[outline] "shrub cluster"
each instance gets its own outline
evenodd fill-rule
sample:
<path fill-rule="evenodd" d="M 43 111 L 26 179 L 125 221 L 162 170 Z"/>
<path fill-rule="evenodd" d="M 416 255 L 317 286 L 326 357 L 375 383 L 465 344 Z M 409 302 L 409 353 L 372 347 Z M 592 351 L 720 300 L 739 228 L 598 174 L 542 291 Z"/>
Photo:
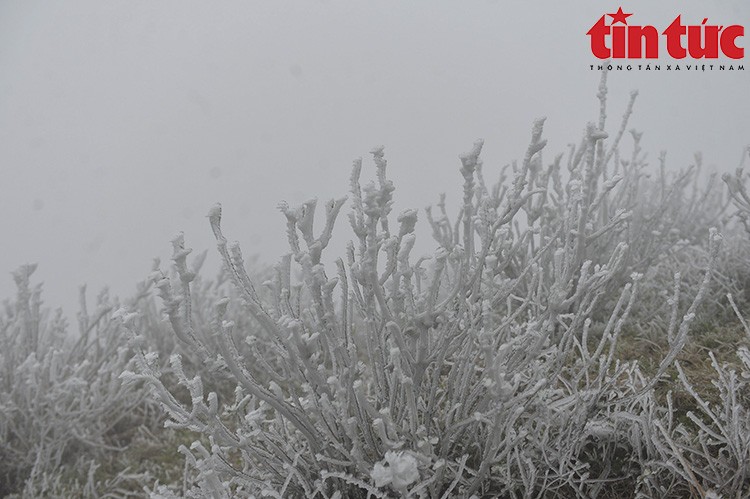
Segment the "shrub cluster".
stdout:
<path fill-rule="evenodd" d="M 524 160 L 502 170 L 498 183 L 487 183 L 480 156 L 482 141 L 460 158 L 463 192 L 461 211 L 451 220 L 442 197 L 437 209 L 425 212 L 438 248 L 430 259 L 412 257 L 418 211 L 391 214 L 394 186 L 388 178 L 383 148 L 372 150 L 376 179 L 362 187 L 360 159 L 353 164 L 349 221 L 355 239 L 331 271 L 322 258 L 345 198 L 326 203 L 323 228 L 315 232 L 316 200 L 294 209 L 282 203 L 290 249 L 268 280 L 253 280 L 247 273 L 239 245 L 229 244 L 221 229 L 221 207 L 213 207 L 208 216 L 234 293 L 216 299 L 211 321 L 194 319 L 192 280 L 182 235 L 173 240 L 176 277 L 157 271 L 152 275 L 175 335 L 208 370 L 224 373 L 235 389 L 229 398 L 208 382 L 199 369 L 187 370 L 180 354 L 170 356 L 171 370 L 190 399 L 180 401 L 162 377 L 158 357 L 141 337 L 138 314 L 126 315 L 123 325 L 132 335 L 138 370 L 124 373 L 126 380 L 147 382 L 169 415 L 168 424 L 200 433 L 204 438 L 181 450 L 192 468 L 180 494 L 196 497 L 604 497 L 608 496 L 671 497 L 750 494 L 747 476 L 746 380 L 750 372 L 747 349 L 739 348 L 734 368 L 714 361 L 716 395 L 714 405 L 694 389 L 678 360 L 698 317 L 729 316 L 723 294 L 742 287 L 725 269 L 718 226 L 737 240 L 726 213 L 727 199 L 712 177 L 704 190 L 698 189 L 700 157 L 690 169 L 669 175 L 662 155 L 658 177 L 648 178 L 639 132 L 631 131 L 633 153 L 625 159 L 619 151 L 636 94 L 632 96 L 620 126 L 611 138 L 606 131 L 606 73 L 600 88 L 601 118 L 588 126 L 580 144 L 544 163 L 543 120 L 536 121 Z M 618 358 L 618 341 L 633 330 L 660 335 L 664 353 L 647 372 L 637 361 Z M 676 409 L 668 380 L 680 382 L 694 410 Z M 176 490 L 163 486 L 154 490 L 154 497 L 172 497 Z M 743 192 L 729 181 L 741 209 Z M 740 251 L 740 267 L 746 272 L 747 254 Z"/>
<path fill-rule="evenodd" d="M 51 314 L 41 308 L 41 285 L 31 286 L 30 277 L 37 266 L 25 264 L 13 273 L 19 291 L 14 302 L 7 301 L 0 322 L 0 496 L 19 491 L 25 497 L 72 497 L 84 494 L 89 497 L 131 490 L 147 477 L 121 470 L 103 479 L 97 471 L 111 454 L 123 451 L 133 436 L 133 429 L 158 415 L 153 403 L 144 402 L 147 394 L 144 390 L 126 386 L 118 377 L 133 364 L 132 355 L 119 328 L 119 321 L 110 316 L 120 306 L 103 292 L 99 297 L 96 312 L 91 315 L 86 310 L 85 288 L 81 290 L 81 310 L 78 315 L 80 332 L 77 338 L 70 337 L 61 310 Z"/>
<path fill-rule="evenodd" d="M 448 214 L 445 195 L 424 214 L 436 248 L 431 257 L 414 256 L 419 213 L 414 209 L 392 214 L 394 192 L 382 146 L 373 150 L 374 181 L 362 181 L 363 162 L 355 160 L 351 177 L 348 222 L 353 235 L 344 255 L 329 266 L 326 252 L 346 197 L 325 204 L 322 224 L 317 224 L 315 199 L 295 208 L 282 203 L 290 251 L 272 268 L 249 272 L 238 244 L 229 243 L 222 230 L 220 205 L 211 209 L 208 217 L 224 267 L 216 281 L 198 276 L 205 253 L 191 262 L 182 233 L 174 238 L 171 269 L 157 263 L 136 297 L 124 305 L 102 294 L 92 316 L 83 297 L 77 338 L 69 337 L 63 317 L 42 311 L 39 287 L 30 287 L 31 265 L 14 273 L 19 291 L 0 322 L 0 493 L 33 497 L 311 497 L 315 498 L 588 497 L 743 497 L 750 494 L 750 329 L 741 312 L 749 300 L 750 248 L 740 220 L 750 234 L 750 200 L 741 170 L 722 179 L 703 175 L 700 155 L 689 168 L 670 173 L 662 154 L 655 169 L 640 148 L 641 133 L 627 128 L 637 94 L 633 93 L 620 123 L 608 134 L 606 71 L 599 87 L 600 116 L 568 152 L 545 159 L 544 120 L 535 121 L 525 158 L 501 169 L 494 183 L 481 162 L 482 140 L 459 159 L 463 187 L 458 214 Z M 149 469 L 135 457 L 155 448 L 184 457 L 184 471 Z"/>

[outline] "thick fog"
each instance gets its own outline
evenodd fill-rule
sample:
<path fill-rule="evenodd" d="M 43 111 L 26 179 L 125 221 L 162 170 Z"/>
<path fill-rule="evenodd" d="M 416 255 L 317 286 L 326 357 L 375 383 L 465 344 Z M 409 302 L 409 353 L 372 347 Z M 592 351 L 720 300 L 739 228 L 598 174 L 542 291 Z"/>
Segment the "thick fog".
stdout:
<path fill-rule="evenodd" d="M 44 281 L 46 304 L 75 311 L 78 285 L 87 283 L 92 295 L 107 284 L 116 295 L 128 296 L 149 272 L 153 256 L 168 260 L 174 233 L 184 231 L 189 247 L 214 250 L 214 242 L 205 214 L 216 201 L 223 204 L 226 235 L 240 241 L 245 253 L 272 264 L 286 249 L 284 219 L 275 206 L 283 200 L 295 205 L 315 196 L 322 200 L 346 195 L 352 159 L 365 158 L 364 177 L 373 175 L 368 151 L 382 143 L 396 189 L 395 211 L 428 206 L 444 191 L 455 204 L 461 193 L 458 155 L 470 149 L 476 138 L 485 138 L 483 157 L 488 178 L 499 167 L 524 155 L 533 119 L 546 115 L 547 160 L 579 140 L 587 122 L 596 120 L 598 72 L 588 66 L 598 62 L 591 54 L 586 32 L 602 14 L 616 11 L 620 4 L 597 1 L 423 1 L 401 2 L 306 1 L 291 2 L 101 1 L 40 2 L 3 0 L 0 5 L 0 296 L 15 292 L 10 271 L 26 262 L 39 262 L 36 279 Z M 644 132 L 643 145 L 654 165 L 662 149 L 671 168 L 687 167 L 700 149 L 710 170 L 734 171 L 750 138 L 750 72 L 746 71 L 615 71 L 610 74 L 610 123 L 618 121 L 632 88 L 640 91 L 631 125 Z M 693 1 L 667 2 L 632 1 L 622 5 L 633 23 L 666 27 L 678 13 L 688 23 L 749 24 L 750 6 L 747 1 L 705 2 Z M 338 229 L 347 233 L 346 218 L 341 218 Z"/>

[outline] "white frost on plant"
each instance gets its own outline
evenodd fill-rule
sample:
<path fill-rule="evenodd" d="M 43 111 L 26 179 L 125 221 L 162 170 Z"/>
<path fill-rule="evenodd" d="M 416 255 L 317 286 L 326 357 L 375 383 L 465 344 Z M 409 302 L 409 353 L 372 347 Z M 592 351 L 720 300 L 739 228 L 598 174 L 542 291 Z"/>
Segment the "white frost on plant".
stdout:
<path fill-rule="evenodd" d="M 112 319 L 121 319 L 124 324 L 128 325 L 138 316 L 138 312 L 129 312 L 126 307 L 121 307 L 112 314 Z"/>
<path fill-rule="evenodd" d="M 374 465 L 371 475 L 377 487 L 381 487 L 391 484 L 396 490 L 402 490 L 419 478 L 419 473 L 417 461 L 411 454 L 404 452 L 387 451 L 385 455 L 384 459 Z"/>

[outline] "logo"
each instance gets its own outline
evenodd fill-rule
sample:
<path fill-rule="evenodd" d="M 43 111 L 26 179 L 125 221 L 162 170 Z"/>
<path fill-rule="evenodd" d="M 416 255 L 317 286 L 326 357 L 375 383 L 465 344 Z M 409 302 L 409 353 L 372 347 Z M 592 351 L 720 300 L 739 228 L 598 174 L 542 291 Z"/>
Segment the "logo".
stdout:
<path fill-rule="evenodd" d="M 666 49 L 669 56 L 675 59 L 684 59 L 688 57 L 695 59 L 718 59 L 721 55 L 733 59 L 743 59 L 745 49 L 738 44 L 744 36 L 744 26 L 736 24 L 732 25 L 716 25 L 708 24 L 708 18 L 704 18 L 700 24 L 690 25 L 683 24 L 682 16 L 678 15 L 671 24 L 660 32 L 655 26 L 629 24 L 628 19 L 633 13 L 625 14 L 620 6 L 616 12 L 602 15 L 586 33 L 590 38 L 592 54 L 600 59 L 655 59 L 659 57 L 662 50 Z M 609 17 L 611 22 L 607 23 Z"/>

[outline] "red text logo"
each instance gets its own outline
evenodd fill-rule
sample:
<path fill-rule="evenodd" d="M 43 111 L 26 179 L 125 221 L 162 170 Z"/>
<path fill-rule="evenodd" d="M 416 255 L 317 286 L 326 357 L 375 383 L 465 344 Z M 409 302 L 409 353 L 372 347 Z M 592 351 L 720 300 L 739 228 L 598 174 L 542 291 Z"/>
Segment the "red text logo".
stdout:
<path fill-rule="evenodd" d="M 744 35 L 744 25 L 709 25 L 705 17 L 700 24 L 684 25 L 680 14 L 661 33 L 653 25 L 638 25 L 628 24 L 628 19 L 632 14 L 625 14 L 620 6 L 617 12 L 602 15 L 586 34 L 590 37 L 592 54 L 601 59 L 654 59 L 659 57 L 660 45 L 664 45 L 671 58 L 682 59 L 689 57 L 696 59 L 717 59 L 721 54 L 732 59 L 740 59 L 744 57 L 744 47 L 738 46 L 738 42 Z M 607 23 L 609 17 L 611 22 Z"/>

